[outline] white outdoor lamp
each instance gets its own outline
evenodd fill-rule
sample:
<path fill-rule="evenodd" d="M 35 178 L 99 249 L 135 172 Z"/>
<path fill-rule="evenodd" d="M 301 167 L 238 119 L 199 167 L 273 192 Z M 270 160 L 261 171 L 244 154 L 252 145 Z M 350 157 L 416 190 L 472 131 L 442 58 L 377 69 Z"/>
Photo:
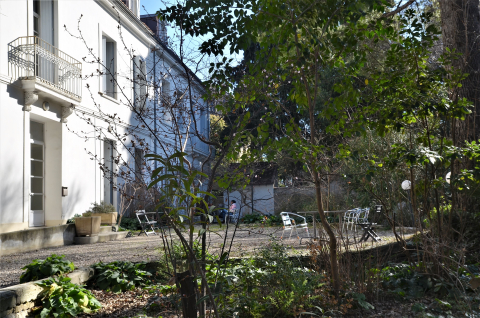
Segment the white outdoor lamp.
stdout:
<path fill-rule="evenodd" d="M 451 172 L 449 172 L 447 173 L 445 178 L 447 183 L 450 184 L 451 176 Z"/>
<path fill-rule="evenodd" d="M 410 190 L 411 188 L 411 182 L 408 180 L 404 180 L 401 185 L 402 189 L 406 191 L 406 190 Z"/>
<path fill-rule="evenodd" d="M 414 227 L 415 225 L 414 218 L 413 209 L 411 201 L 410 193 L 411 187 L 411 181 L 409 180 L 404 180 L 401 185 L 402 189 L 406 191 L 407 191 L 409 203 L 410 210 L 412 215 L 412 221 Z"/>

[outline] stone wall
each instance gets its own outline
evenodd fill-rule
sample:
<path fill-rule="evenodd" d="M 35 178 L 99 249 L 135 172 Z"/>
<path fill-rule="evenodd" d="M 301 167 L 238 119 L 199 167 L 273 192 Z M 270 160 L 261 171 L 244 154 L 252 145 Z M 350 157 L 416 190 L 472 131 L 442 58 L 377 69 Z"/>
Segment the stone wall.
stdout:
<path fill-rule="evenodd" d="M 35 306 L 35 302 L 42 289 L 34 283 L 40 282 L 35 280 L 35 282 L 31 282 L 0 289 L 0 318 L 20 318 L 27 317 L 29 310 Z M 93 268 L 89 267 L 81 268 L 69 274 L 66 275 L 71 278 L 71 282 L 77 284 L 82 284 L 89 280 L 94 274 Z"/>

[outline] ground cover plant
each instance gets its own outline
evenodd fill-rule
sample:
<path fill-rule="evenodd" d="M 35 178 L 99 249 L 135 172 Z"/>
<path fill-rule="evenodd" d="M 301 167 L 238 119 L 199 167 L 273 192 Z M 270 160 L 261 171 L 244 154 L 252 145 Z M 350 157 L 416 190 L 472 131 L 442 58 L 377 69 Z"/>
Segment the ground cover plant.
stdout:
<path fill-rule="evenodd" d="M 115 261 L 107 264 L 100 262 L 92 265 L 95 271 L 95 275 L 91 280 L 90 285 L 96 288 L 117 293 L 123 292 L 127 290 L 132 290 L 136 287 L 145 285 L 149 282 L 149 278 L 153 275 L 149 272 L 144 270 L 146 263 L 134 263 L 126 261 Z"/>
<path fill-rule="evenodd" d="M 53 254 L 44 260 L 40 260 L 36 259 L 29 264 L 22 268 L 25 272 L 20 276 L 20 283 L 23 283 L 38 280 L 55 275 L 59 275 L 71 272 L 76 268 L 73 263 L 65 259 L 64 255 L 58 256 L 60 255 Z"/>
<path fill-rule="evenodd" d="M 43 290 L 40 295 L 42 305 L 37 310 L 41 309 L 40 316 L 41 318 L 48 317 L 57 317 L 61 318 L 68 317 L 75 317 L 82 313 L 92 313 L 101 308 L 101 305 L 89 291 L 82 287 L 72 283 L 70 278 L 66 277 L 61 277 L 57 278 L 49 278 L 36 284 L 44 289 Z"/>

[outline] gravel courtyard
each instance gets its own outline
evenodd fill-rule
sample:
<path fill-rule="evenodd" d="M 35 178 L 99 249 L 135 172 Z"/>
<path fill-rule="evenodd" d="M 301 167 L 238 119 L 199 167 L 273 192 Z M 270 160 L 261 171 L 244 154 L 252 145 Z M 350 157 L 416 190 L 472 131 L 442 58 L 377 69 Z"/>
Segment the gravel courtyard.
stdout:
<path fill-rule="evenodd" d="M 160 236 L 148 236 L 143 235 L 128 237 L 120 240 L 87 245 L 73 245 L 56 247 L 21 253 L 2 256 L 0 260 L 0 288 L 18 284 L 22 272 L 21 268 L 30 263 L 35 259 L 44 259 L 52 254 L 63 255 L 78 267 L 88 266 L 100 261 L 107 262 L 119 260 L 136 262 L 143 261 L 156 261 L 163 255 L 160 249 L 163 245 Z M 272 239 L 280 239 L 282 232 L 282 227 L 254 227 L 246 225 L 240 225 L 235 234 L 235 238 L 232 243 L 231 252 L 231 257 L 239 257 L 252 254 L 256 250 L 267 244 Z M 207 233 L 208 249 L 211 253 L 220 253 L 225 243 L 225 251 L 229 249 L 234 230 L 230 226 L 225 239 L 226 228 L 212 225 Z M 281 242 L 289 247 L 289 253 L 300 255 L 308 253 L 307 240 L 303 240 L 301 245 L 295 235 L 288 239 L 289 232 Z M 377 231 L 383 241 L 374 244 L 370 239 L 362 248 L 395 242 L 392 231 Z M 194 237 L 197 238 L 200 227 L 196 227 Z M 173 239 L 177 239 L 176 235 L 172 235 Z"/>

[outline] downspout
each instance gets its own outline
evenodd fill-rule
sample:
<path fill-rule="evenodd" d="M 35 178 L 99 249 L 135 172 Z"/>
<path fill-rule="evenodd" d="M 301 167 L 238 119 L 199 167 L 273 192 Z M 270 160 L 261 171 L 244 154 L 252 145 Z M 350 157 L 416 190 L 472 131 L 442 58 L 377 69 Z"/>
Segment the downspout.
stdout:
<path fill-rule="evenodd" d="M 156 58 L 157 50 L 154 50 L 153 60 L 154 66 L 153 65 L 154 79 L 154 84 L 153 82 L 154 88 L 154 133 L 157 134 L 157 109 L 158 97 L 158 93 L 156 85 L 157 84 L 156 63 Z M 156 156 L 157 154 L 157 140 L 158 139 L 154 138 L 154 152 Z M 154 164 L 154 168 L 157 169 L 157 162 L 155 159 Z"/>
<path fill-rule="evenodd" d="M 254 186 L 252 182 L 251 187 L 251 214 L 254 214 Z"/>

